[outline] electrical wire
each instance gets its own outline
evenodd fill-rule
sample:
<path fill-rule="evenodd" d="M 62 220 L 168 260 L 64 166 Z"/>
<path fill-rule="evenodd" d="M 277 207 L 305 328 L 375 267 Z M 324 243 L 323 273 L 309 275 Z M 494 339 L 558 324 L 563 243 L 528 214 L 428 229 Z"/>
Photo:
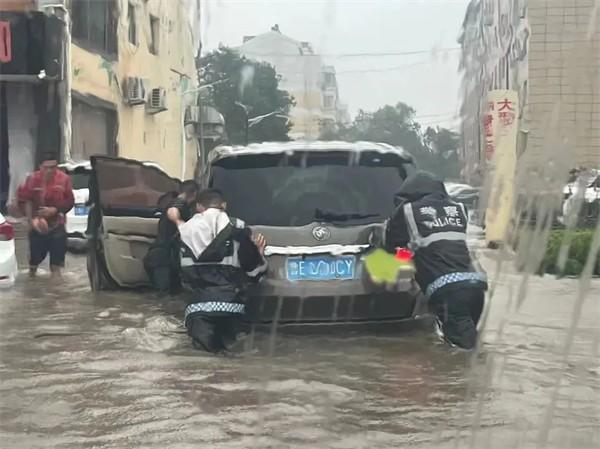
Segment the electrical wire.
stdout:
<path fill-rule="evenodd" d="M 382 68 L 368 69 L 347 70 L 336 72 L 336 76 L 339 75 L 353 74 L 368 73 L 378 73 L 385 72 L 398 71 L 418 66 L 433 64 L 440 61 L 427 60 L 415 63 L 398 66 L 394 66 Z"/>
<path fill-rule="evenodd" d="M 434 48 L 421 50 L 398 52 L 374 52 L 352 53 L 319 53 L 311 54 L 289 53 L 282 53 L 270 52 L 264 53 L 244 52 L 242 49 L 242 53 L 251 57 L 268 56 L 295 57 L 302 56 L 312 56 L 334 58 L 365 57 L 380 57 L 405 56 L 449 52 L 462 50 L 460 47 L 440 48 L 440 49 L 433 47 Z"/>

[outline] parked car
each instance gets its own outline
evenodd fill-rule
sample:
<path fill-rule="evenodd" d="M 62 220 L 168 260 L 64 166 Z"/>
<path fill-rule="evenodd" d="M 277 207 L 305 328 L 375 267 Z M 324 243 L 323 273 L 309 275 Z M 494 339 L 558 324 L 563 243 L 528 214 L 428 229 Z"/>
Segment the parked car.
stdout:
<path fill-rule="evenodd" d="M 14 283 L 18 272 L 17 261 L 15 251 L 15 232 L 12 224 L 8 222 L 2 214 L 0 214 L 0 288 L 11 287 Z"/>
<path fill-rule="evenodd" d="M 357 322 L 388 321 L 411 319 L 423 312 L 423 299 L 414 281 L 414 271 L 405 271 L 394 293 L 372 284 L 364 270 L 361 256 L 371 250 L 381 238 L 384 222 L 394 210 L 393 196 L 407 176 L 415 170 L 411 156 L 401 149 L 384 144 L 332 142 L 297 142 L 254 144 L 245 147 L 218 147 L 209 154 L 209 166 L 203 185 L 223 190 L 230 214 L 243 220 L 256 231 L 266 235 L 268 243 L 266 254 L 269 264 L 268 274 L 251 291 L 248 316 L 251 321 L 265 323 L 278 319 L 279 323 Z M 88 269 L 92 289 L 144 287 L 150 285 L 141 262 L 156 234 L 157 226 L 156 204 L 161 195 L 178 188 L 180 182 L 154 167 L 146 167 L 137 161 L 93 156 L 90 192 L 94 206 L 90 218 L 91 250 L 88 255 Z"/>
<path fill-rule="evenodd" d="M 576 209 L 578 214 L 577 225 L 583 227 L 595 227 L 597 223 L 600 212 L 600 170 L 590 170 L 583 172 L 576 172 L 563 189 L 563 202 L 561 212 L 558 218 L 561 224 L 565 224 L 565 218 L 571 215 Z M 583 187 L 585 189 L 582 193 L 578 191 Z M 577 205 L 578 197 L 581 204 Z"/>
<path fill-rule="evenodd" d="M 447 193 L 453 201 L 464 204 L 468 209 L 470 222 L 482 226 L 484 225 L 483 213 L 479 210 L 480 200 L 481 188 L 470 186 L 472 185 L 458 183 L 446 182 L 445 184 Z"/>
<path fill-rule="evenodd" d="M 445 183 L 447 192 L 451 198 L 455 201 L 465 204 L 468 208 L 470 210 L 477 208 L 478 206 L 481 189 L 467 184 L 449 183 Z"/>
<path fill-rule="evenodd" d="M 74 206 L 67 214 L 67 218 L 66 229 L 68 238 L 67 243 L 68 249 L 77 251 L 85 249 L 87 244 L 86 233 L 89 209 L 89 181 L 91 170 L 91 163 L 87 161 L 75 163 L 71 162 L 60 164 L 58 167 L 71 177 L 75 202 Z"/>

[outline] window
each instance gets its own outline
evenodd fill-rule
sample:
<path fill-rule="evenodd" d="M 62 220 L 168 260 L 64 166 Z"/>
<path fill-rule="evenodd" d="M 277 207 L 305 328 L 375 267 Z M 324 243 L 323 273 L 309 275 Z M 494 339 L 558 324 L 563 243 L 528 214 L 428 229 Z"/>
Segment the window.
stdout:
<path fill-rule="evenodd" d="M 348 225 L 382 222 L 394 211 L 394 194 L 407 176 L 403 161 L 395 157 L 384 157 L 380 154 L 365 153 L 357 165 L 349 165 L 349 160 L 356 160 L 354 153 L 333 152 L 315 155 L 296 153 L 292 156 L 270 155 L 254 155 L 223 159 L 211 167 L 211 187 L 222 190 L 227 199 L 229 212 L 251 225 L 286 226 L 303 226 L 318 220 L 324 215 L 352 215 L 342 222 Z"/>
<path fill-rule="evenodd" d="M 324 76 L 324 86 L 327 87 L 335 87 L 336 83 L 335 75 L 332 73 L 325 73 Z"/>
<path fill-rule="evenodd" d="M 150 14 L 150 34 L 149 51 L 156 56 L 159 52 L 160 28 L 160 19 Z"/>
<path fill-rule="evenodd" d="M 325 97 L 324 95 L 324 108 L 327 109 L 332 109 L 334 106 L 334 97 L 330 95 L 326 95 Z"/>
<path fill-rule="evenodd" d="M 129 25 L 128 30 L 128 34 L 129 42 L 133 44 L 133 45 L 137 45 L 137 31 L 135 11 L 135 7 L 130 1 L 128 4 L 128 23 Z"/>
<path fill-rule="evenodd" d="M 72 30 L 72 34 L 76 43 L 93 50 L 99 51 L 107 55 L 117 55 L 117 25 L 116 0 L 72 0 L 71 5 L 71 13 L 73 25 Z"/>
<path fill-rule="evenodd" d="M 116 115 L 115 111 L 108 108 L 98 107 L 79 100 L 73 97 L 72 106 L 72 142 L 71 155 L 72 159 L 76 161 L 89 160 L 90 156 L 98 154 L 105 155 L 115 155 L 116 141 Z"/>

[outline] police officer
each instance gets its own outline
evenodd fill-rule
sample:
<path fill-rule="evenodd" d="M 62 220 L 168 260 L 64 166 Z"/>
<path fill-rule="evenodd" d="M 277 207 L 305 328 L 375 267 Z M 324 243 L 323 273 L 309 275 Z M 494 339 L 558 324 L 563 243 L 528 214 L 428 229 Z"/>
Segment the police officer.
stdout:
<path fill-rule="evenodd" d="M 195 211 L 195 204 L 198 191 L 198 184 L 191 179 L 182 183 L 180 191 L 167 193 L 160 198 L 158 207 L 162 212 L 158 225 L 157 237 L 144 259 L 144 267 L 155 289 L 162 294 L 169 293 L 174 293 L 180 288 L 179 271 L 179 250 L 177 220 L 188 221 Z"/>
<path fill-rule="evenodd" d="M 388 252 L 400 247 L 407 247 L 415 252 L 416 279 L 424 294 L 429 298 L 431 307 L 437 317 L 444 339 L 452 345 L 469 350 L 476 346 L 477 338 L 477 325 L 483 309 L 485 292 L 487 285 L 485 275 L 475 269 L 466 243 L 468 214 L 463 204 L 454 202 L 449 197 L 442 182 L 427 172 L 417 172 L 405 181 L 396 195 L 396 209 L 386 226 L 385 245 Z"/>
<path fill-rule="evenodd" d="M 197 214 L 187 222 L 178 220 L 181 243 L 181 267 L 182 283 L 188 294 L 188 302 L 185 312 L 185 324 L 196 348 L 215 353 L 229 349 L 235 341 L 238 331 L 238 326 L 246 311 L 246 289 L 249 283 L 256 281 L 260 275 L 266 271 L 267 264 L 264 258 L 265 240 L 261 235 L 254 236 L 241 220 L 230 218 L 226 211 L 226 203 L 221 193 L 216 190 L 205 190 L 199 194 L 197 204 Z M 173 210 L 172 218 L 177 219 Z"/>

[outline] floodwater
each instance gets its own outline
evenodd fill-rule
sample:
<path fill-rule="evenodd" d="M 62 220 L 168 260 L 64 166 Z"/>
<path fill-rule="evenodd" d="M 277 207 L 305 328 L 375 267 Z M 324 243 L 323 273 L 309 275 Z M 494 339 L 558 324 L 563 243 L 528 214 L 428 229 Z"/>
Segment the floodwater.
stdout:
<path fill-rule="evenodd" d="M 0 291 L 0 448 L 39 448 L 277 448 L 453 448 L 600 447 L 599 282 L 593 280 L 578 323 L 572 325 L 579 283 L 573 279 L 533 278 L 528 281 L 529 293 L 518 311 L 516 296 L 521 276 L 509 272 L 496 277 L 481 352 L 474 357 L 447 349 L 427 330 L 413 330 L 384 335 L 352 333 L 302 336 L 282 333 L 257 337 L 251 351 L 231 357 L 214 357 L 192 350 L 178 320 L 181 307 L 176 301 L 159 302 L 147 295 L 125 292 L 94 295 L 89 291 L 83 256 L 70 257 L 63 285 L 50 285 L 44 275 L 32 282 L 24 274 L 12 291 Z M 494 253 L 485 252 L 481 259 L 490 271 L 494 272 Z M 572 346 L 567 347 L 570 328 L 576 329 Z"/>

